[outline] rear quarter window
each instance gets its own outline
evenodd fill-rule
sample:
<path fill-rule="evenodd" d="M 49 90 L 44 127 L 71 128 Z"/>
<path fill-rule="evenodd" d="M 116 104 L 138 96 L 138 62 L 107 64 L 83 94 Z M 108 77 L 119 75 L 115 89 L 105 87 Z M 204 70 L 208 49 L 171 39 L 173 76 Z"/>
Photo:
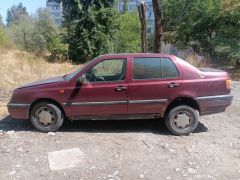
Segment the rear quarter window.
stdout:
<path fill-rule="evenodd" d="M 171 59 L 167 58 L 161 58 L 162 72 L 162 77 L 163 79 L 170 78 L 175 78 L 179 76 L 179 73 L 175 65 Z"/>

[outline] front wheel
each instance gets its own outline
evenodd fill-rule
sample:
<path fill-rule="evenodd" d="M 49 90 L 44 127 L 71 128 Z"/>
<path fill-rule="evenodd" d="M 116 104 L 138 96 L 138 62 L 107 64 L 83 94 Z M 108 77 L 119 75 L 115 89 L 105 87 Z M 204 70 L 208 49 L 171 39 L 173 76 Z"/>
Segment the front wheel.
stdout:
<path fill-rule="evenodd" d="M 38 130 L 42 132 L 53 132 L 57 130 L 62 126 L 64 119 L 64 115 L 62 111 L 54 104 L 46 102 L 42 102 L 37 104 L 31 109 L 30 115 L 30 119 L 34 127 Z"/>
<path fill-rule="evenodd" d="M 165 119 L 165 123 L 167 127 L 173 134 L 178 135 L 186 135 L 192 133 L 196 128 L 198 124 L 199 115 L 198 111 L 188 106 L 182 105 L 183 106 L 178 106 L 170 110 L 170 111 Z"/>

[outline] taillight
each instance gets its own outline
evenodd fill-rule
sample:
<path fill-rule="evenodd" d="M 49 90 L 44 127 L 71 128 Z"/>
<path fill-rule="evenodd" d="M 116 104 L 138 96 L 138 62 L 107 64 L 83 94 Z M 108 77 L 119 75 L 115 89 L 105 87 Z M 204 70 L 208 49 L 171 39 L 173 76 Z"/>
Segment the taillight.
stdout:
<path fill-rule="evenodd" d="M 227 81 L 226 79 L 226 87 L 227 89 L 231 89 L 232 87 L 232 80 L 228 79 Z"/>

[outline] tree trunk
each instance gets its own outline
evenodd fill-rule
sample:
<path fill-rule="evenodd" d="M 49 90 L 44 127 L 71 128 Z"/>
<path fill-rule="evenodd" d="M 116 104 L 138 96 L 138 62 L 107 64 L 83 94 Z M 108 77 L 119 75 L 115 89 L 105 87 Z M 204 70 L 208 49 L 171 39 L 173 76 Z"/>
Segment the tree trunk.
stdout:
<path fill-rule="evenodd" d="M 129 12 L 128 11 L 128 0 L 123 0 L 123 13 Z"/>
<path fill-rule="evenodd" d="M 142 53 L 146 53 L 147 51 L 147 26 L 146 11 L 146 4 L 143 2 L 142 2 L 138 5 L 139 19 L 140 17 L 141 27 L 141 45 Z"/>
<path fill-rule="evenodd" d="M 161 53 L 162 40 L 163 34 L 163 12 L 162 7 L 160 3 L 160 0 L 152 0 L 154 13 L 155 17 L 155 29 L 154 46 L 154 52 L 157 53 Z"/>

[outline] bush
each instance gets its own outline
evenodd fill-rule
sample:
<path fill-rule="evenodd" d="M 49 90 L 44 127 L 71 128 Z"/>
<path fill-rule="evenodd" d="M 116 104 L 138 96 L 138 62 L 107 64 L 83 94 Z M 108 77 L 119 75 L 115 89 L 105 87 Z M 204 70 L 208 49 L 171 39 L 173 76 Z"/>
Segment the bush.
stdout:
<path fill-rule="evenodd" d="M 141 28 L 140 23 L 137 11 L 133 11 L 135 12 L 128 12 L 120 15 L 120 29 L 118 33 L 118 37 L 116 42 L 115 45 L 115 51 L 119 53 L 129 53 L 140 52 L 141 48 L 141 36 L 140 38 Z"/>
<path fill-rule="evenodd" d="M 6 47 L 10 46 L 10 42 L 8 37 L 7 36 L 3 27 L 0 27 L 0 47 Z"/>

